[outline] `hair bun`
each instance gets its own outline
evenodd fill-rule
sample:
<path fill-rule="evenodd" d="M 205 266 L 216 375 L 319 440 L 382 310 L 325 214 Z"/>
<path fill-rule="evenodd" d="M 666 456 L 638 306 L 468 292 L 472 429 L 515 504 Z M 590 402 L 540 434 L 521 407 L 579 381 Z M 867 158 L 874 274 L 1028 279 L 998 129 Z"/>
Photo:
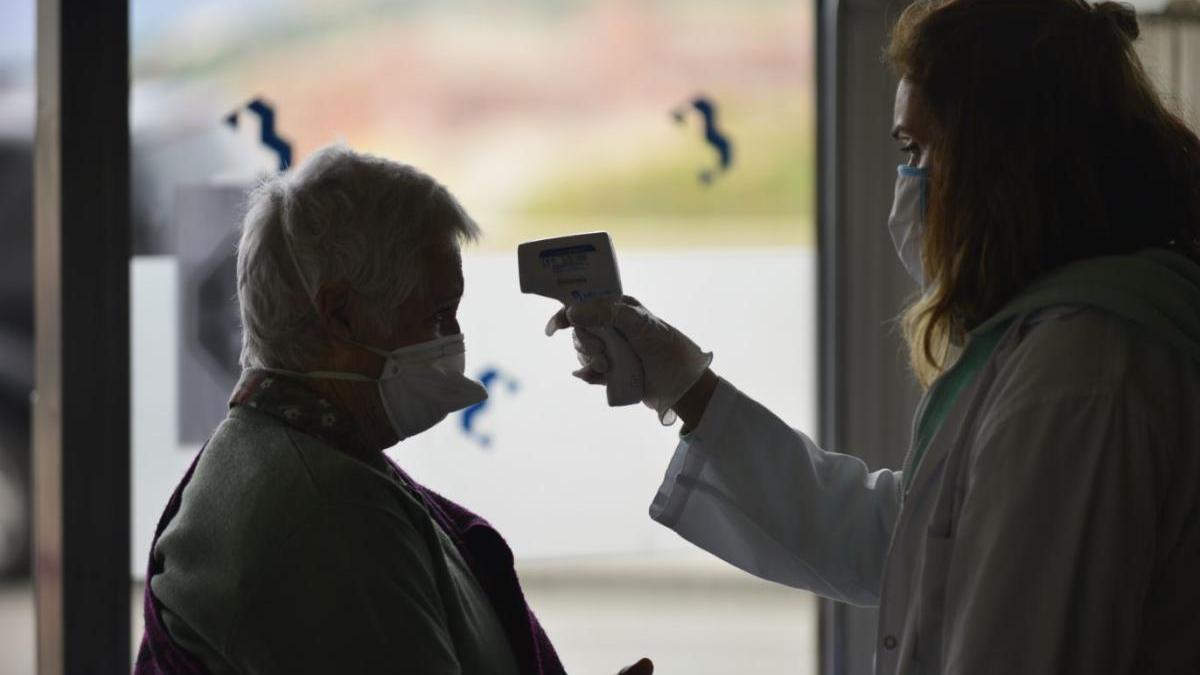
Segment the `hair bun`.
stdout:
<path fill-rule="evenodd" d="M 1132 5 L 1120 2 L 1107 1 L 1096 4 L 1093 8 L 1094 16 L 1111 26 L 1115 26 L 1129 41 L 1136 40 L 1140 33 L 1136 12 Z"/>

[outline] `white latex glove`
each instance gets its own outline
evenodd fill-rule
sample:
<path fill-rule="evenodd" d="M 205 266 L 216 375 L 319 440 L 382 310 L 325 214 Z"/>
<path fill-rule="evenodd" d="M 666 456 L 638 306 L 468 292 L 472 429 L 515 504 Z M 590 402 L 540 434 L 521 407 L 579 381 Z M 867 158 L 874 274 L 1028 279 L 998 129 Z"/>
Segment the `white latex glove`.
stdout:
<path fill-rule="evenodd" d="M 680 399 L 703 375 L 713 359 L 712 352 L 705 353 L 688 337 L 654 315 L 631 296 L 618 299 L 595 299 L 561 309 L 547 322 L 546 335 L 553 335 L 557 330 L 575 326 L 574 341 L 581 368 L 572 374 L 591 384 L 606 384 L 609 365 L 604 353 L 603 341 L 581 328 L 612 327 L 626 339 L 641 362 L 644 374 L 643 403 L 657 412 L 662 424 L 674 424 L 675 415 L 672 409 Z"/>

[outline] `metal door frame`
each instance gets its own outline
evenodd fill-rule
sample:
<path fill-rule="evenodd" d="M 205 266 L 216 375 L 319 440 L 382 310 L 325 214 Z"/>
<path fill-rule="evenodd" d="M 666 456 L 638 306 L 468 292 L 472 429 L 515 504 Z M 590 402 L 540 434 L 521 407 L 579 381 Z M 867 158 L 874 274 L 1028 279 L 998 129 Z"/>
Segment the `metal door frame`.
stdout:
<path fill-rule="evenodd" d="M 896 80 L 882 58 L 890 24 L 906 3 L 889 4 L 883 0 L 817 0 L 817 79 L 819 331 L 819 441 L 825 449 L 861 456 L 872 468 L 899 468 L 906 450 L 919 390 L 906 365 L 905 350 L 895 318 L 915 287 L 899 263 L 885 226 L 892 199 L 896 166 L 902 162 L 890 134 Z M 873 672 L 877 612 L 822 599 L 819 623 L 820 672 L 824 675 L 863 675 Z"/>
<path fill-rule="evenodd" d="M 34 167 L 36 386 L 33 404 L 34 585 L 39 675 L 129 673 L 130 664 L 130 441 L 129 276 L 130 243 L 128 94 L 129 90 L 128 0 L 37 0 L 37 107 Z"/>

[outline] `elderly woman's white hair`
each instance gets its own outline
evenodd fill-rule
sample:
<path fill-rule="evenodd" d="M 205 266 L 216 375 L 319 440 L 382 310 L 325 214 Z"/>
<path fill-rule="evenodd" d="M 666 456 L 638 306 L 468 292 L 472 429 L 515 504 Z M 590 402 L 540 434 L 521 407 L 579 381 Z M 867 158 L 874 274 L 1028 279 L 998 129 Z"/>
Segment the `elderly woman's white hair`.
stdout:
<path fill-rule="evenodd" d="M 314 307 L 313 294 L 327 282 L 344 281 L 363 298 L 384 331 L 397 308 L 413 294 L 425 292 L 426 254 L 432 247 L 476 239 L 480 230 L 452 195 L 431 177 L 412 167 L 334 145 L 317 151 L 292 173 L 270 178 L 251 193 L 238 249 L 237 284 L 243 329 L 241 367 L 309 368 L 325 346 Z"/>

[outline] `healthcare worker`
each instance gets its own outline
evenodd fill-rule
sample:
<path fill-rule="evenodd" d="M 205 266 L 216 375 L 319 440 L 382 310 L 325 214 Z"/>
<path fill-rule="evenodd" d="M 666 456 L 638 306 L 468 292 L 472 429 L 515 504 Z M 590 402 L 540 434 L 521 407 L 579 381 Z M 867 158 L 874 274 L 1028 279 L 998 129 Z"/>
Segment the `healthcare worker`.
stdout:
<path fill-rule="evenodd" d="M 547 330 L 612 325 L 625 336 L 645 368 L 645 402 L 664 420 L 683 418 L 683 435 L 650 508 L 652 517 L 704 549 L 755 575 L 856 605 L 880 607 L 875 669 L 880 673 L 1200 673 L 1200 160 L 1200 140 L 1160 102 L 1135 55 L 1136 17 L 1127 6 L 1074 0 L 920 0 L 902 13 L 887 54 L 902 78 L 896 94 L 895 135 L 909 161 L 899 168 L 890 229 L 901 258 L 923 289 L 903 320 L 916 374 L 928 385 L 916 415 L 902 470 L 870 469 L 854 456 L 827 451 L 710 370 L 710 354 L 631 298 L 579 305 L 553 316 Z M 581 380 L 603 384 L 607 364 L 600 341 L 577 330 Z"/>

